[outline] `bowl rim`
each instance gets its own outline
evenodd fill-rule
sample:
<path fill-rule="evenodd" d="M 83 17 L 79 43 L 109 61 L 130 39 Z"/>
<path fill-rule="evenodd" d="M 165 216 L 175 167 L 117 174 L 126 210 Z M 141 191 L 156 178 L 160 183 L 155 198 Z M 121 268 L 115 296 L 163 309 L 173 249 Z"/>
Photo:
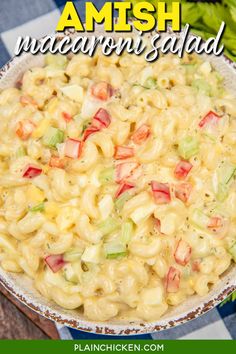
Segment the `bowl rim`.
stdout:
<path fill-rule="evenodd" d="M 43 305 L 35 299 L 30 299 L 26 292 L 13 286 L 9 280 L 0 271 L 0 281 L 3 286 L 7 290 L 22 303 L 38 314 L 53 321 L 81 331 L 97 334 L 122 336 L 137 335 L 152 333 L 162 331 L 190 321 L 206 313 L 215 307 L 234 291 L 236 290 L 236 280 L 232 278 L 228 280 L 224 286 L 213 294 L 211 294 L 207 302 L 201 301 L 190 310 L 184 311 L 181 314 L 166 318 L 150 322 L 138 321 L 127 321 L 127 323 L 122 323 L 96 322 L 81 318 L 82 319 L 74 319 L 61 313 L 57 310 L 53 310 L 52 307 Z M 13 56 L 0 70 L 0 80 L 6 75 L 13 65 L 17 65 L 20 59 L 23 60 L 32 54 L 28 53 L 24 53 L 20 56 Z M 236 72 L 236 64 L 229 58 L 223 54 L 221 56 L 224 62 Z M 67 29 L 64 34 L 60 33 L 54 33 L 59 39 L 66 35 L 73 35 L 77 32 L 73 29 Z M 168 27 L 168 31 L 173 32 Z M 131 18 L 129 22 L 133 22 Z"/>
<path fill-rule="evenodd" d="M 181 315 L 171 317 L 167 319 L 162 319 L 151 322 L 131 321 L 123 324 L 119 324 L 106 322 L 97 322 L 84 319 L 73 319 L 68 317 L 56 310 L 54 310 L 49 306 L 43 306 L 36 300 L 30 300 L 25 292 L 21 290 L 16 290 L 0 273 L 0 282 L 3 286 L 9 292 L 22 303 L 35 312 L 44 317 L 57 323 L 85 332 L 101 335 L 123 336 L 149 334 L 162 331 L 163 330 L 169 329 L 193 320 L 213 309 L 233 292 L 236 291 L 236 283 L 232 280 L 227 282 L 223 289 L 218 291 L 217 293 L 211 296 L 208 302 L 200 301 L 198 305 L 193 307 L 191 310 L 184 311 Z"/>

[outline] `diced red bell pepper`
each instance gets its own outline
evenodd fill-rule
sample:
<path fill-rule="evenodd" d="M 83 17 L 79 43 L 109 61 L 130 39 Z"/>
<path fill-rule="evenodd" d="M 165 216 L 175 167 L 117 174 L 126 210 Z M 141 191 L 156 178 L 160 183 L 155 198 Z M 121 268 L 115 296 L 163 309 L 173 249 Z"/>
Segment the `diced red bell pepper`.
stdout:
<path fill-rule="evenodd" d="M 169 184 L 165 183 L 155 182 L 157 181 L 152 181 L 151 184 L 151 186 L 155 202 L 158 204 L 166 204 L 171 202 L 171 198 Z"/>
<path fill-rule="evenodd" d="M 99 130 L 105 128 L 109 126 L 111 122 L 111 118 L 110 115 L 106 109 L 100 108 L 95 114 L 92 121 L 92 126 L 98 128 Z"/>
<path fill-rule="evenodd" d="M 20 99 L 20 103 L 24 106 L 28 105 L 32 105 L 37 106 L 37 103 L 31 96 L 27 95 L 23 95 L 25 96 L 21 96 Z"/>
<path fill-rule="evenodd" d="M 45 262 L 54 273 L 58 272 L 66 263 L 63 258 L 63 255 L 59 254 L 61 255 L 50 255 L 45 258 Z"/>
<path fill-rule="evenodd" d="M 175 185 L 175 194 L 176 198 L 180 199 L 182 202 L 186 203 L 188 200 L 192 190 L 192 185 L 189 183 L 182 183 L 178 185 Z"/>
<path fill-rule="evenodd" d="M 195 259 L 192 263 L 192 270 L 195 272 L 199 272 L 200 270 L 200 266 L 201 260 L 199 259 Z"/>
<path fill-rule="evenodd" d="M 121 183 L 118 188 L 115 194 L 115 198 L 117 198 L 122 194 L 128 190 L 129 190 L 135 187 L 133 184 L 126 182 L 125 183 Z"/>
<path fill-rule="evenodd" d="M 223 222 L 222 218 L 218 217 L 211 217 L 209 223 L 207 227 L 210 229 L 215 230 L 216 230 L 222 227 L 223 226 Z"/>
<path fill-rule="evenodd" d="M 68 123 L 72 121 L 72 115 L 66 112 L 62 112 L 63 119 Z"/>
<path fill-rule="evenodd" d="M 166 291 L 170 293 L 174 293 L 178 291 L 179 289 L 181 274 L 181 272 L 177 269 L 176 268 L 171 266 L 167 274 L 166 281 Z"/>
<path fill-rule="evenodd" d="M 135 162 L 125 162 L 120 164 L 119 163 L 116 167 L 115 172 L 115 180 L 118 184 L 119 183 L 124 180 L 132 176 L 133 172 L 138 168 L 139 164 Z"/>
<path fill-rule="evenodd" d="M 18 123 L 16 131 L 17 136 L 22 140 L 27 140 L 31 135 L 35 128 L 35 124 L 31 121 L 27 119 L 24 120 L 19 122 Z"/>
<path fill-rule="evenodd" d="M 185 266 L 189 261 L 191 257 L 191 254 L 192 250 L 190 246 L 187 242 L 183 240 L 179 240 L 179 241 L 175 250 L 174 255 L 175 261 L 179 264 L 183 266 Z"/>
<path fill-rule="evenodd" d="M 106 128 L 110 125 L 111 121 L 111 118 L 109 113 L 105 109 L 101 108 L 96 112 L 96 113 L 93 118 L 92 123 L 84 132 L 83 137 L 84 142 L 90 135 L 95 133 L 99 131 L 104 128 Z"/>
<path fill-rule="evenodd" d="M 92 86 L 91 88 L 91 92 L 94 97 L 101 100 L 105 101 L 109 99 L 113 94 L 113 89 L 111 85 L 108 83 L 103 81 L 98 83 L 97 83 Z"/>
<path fill-rule="evenodd" d="M 132 141 L 136 144 L 141 144 L 149 137 L 150 133 L 150 128 L 147 124 L 143 124 L 137 129 L 131 137 Z"/>
<path fill-rule="evenodd" d="M 49 166 L 52 167 L 60 168 L 62 169 L 64 168 L 66 163 L 65 159 L 57 157 L 51 157 L 49 162 Z"/>
<path fill-rule="evenodd" d="M 25 170 L 23 174 L 23 177 L 26 178 L 33 178 L 38 176 L 42 173 L 42 169 L 41 168 L 30 165 L 28 165 Z"/>
<path fill-rule="evenodd" d="M 131 147 L 120 146 L 116 146 L 115 148 L 115 152 L 114 157 L 116 159 L 124 159 L 129 158 L 134 156 L 134 149 Z"/>
<path fill-rule="evenodd" d="M 224 237 L 225 237 L 226 233 L 227 235 L 228 227 L 229 225 L 227 220 L 221 217 L 213 216 L 215 217 L 211 217 L 207 227 L 208 227 L 208 229 L 215 233 L 220 239 Z"/>
<path fill-rule="evenodd" d="M 83 141 L 86 141 L 87 139 L 90 135 L 100 131 L 101 130 L 97 128 L 92 126 L 91 124 L 84 132 L 83 137 Z"/>
<path fill-rule="evenodd" d="M 199 123 L 199 127 L 202 128 L 207 126 L 212 125 L 212 126 L 217 125 L 218 122 L 221 117 L 214 112 L 213 111 L 209 111 L 203 118 Z"/>
<path fill-rule="evenodd" d="M 82 142 L 78 140 L 69 138 L 65 143 L 65 156 L 75 159 L 79 158 L 81 154 L 82 150 Z"/>
<path fill-rule="evenodd" d="M 174 173 L 175 178 L 179 179 L 180 180 L 184 180 L 188 175 L 193 166 L 190 162 L 183 160 L 177 164 L 175 168 Z"/>

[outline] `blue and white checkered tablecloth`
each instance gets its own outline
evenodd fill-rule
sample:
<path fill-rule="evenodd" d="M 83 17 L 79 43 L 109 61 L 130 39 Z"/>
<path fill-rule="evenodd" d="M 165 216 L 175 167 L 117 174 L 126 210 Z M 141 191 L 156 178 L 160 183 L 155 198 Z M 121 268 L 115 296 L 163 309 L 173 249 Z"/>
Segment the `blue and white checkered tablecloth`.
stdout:
<path fill-rule="evenodd" d="M 54 32 L 62 10 L 66 1 L 67 0 L 0 0 L 0 68 L 9 60 L 13 54 L 16 41 L 19 36 L 24 36 L 29 35 L 36 38 L 39 38 L 49 33 Z M 146 335 L 140 335 L 138 338 L 142 339 L 236 339 L 236 301 L 212 310 L 199 318 L 180 326 L 157 333 Z M 100 335 L 90 334 L 65 327 L 58 324 L 58 329 L 62 339 L 96 339 L 108 337 Z M 73 0 L 79 10 L 82 20 L 84 20 L 84 0 Z M 94 1 L 98 9 L 106 2 L 101 0 Z M 128 337 L 118 337 L 121 338 L 137 338 L 135 335 Z M 112 335 L 108 338 L 114 338 Z"/>

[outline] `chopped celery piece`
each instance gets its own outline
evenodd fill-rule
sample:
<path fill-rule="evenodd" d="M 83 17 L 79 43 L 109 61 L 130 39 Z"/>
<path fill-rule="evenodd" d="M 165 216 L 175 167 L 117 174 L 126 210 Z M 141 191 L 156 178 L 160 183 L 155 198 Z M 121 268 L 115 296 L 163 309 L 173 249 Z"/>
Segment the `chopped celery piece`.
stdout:
<path fill-rule="evenodd" d="M 115 259 L 119 258 L 124 257 L 127 255 L 127 251 L 125 252 L 115 253 L 107 255 L 106 258 L 109 259 Z"/>
<path fill-rule="evenodd" d="M 116 230 L 120 226 L 118 221 L 115 219 L 111 217 L 108 217 L 108 218 L 99 224 L 98 225 L 99 230 L 102 232 L 103 236 L 104 236 Z"/>
<path fill-rule="evenodd" d="M 223 202 L 228 196 L 228 185 L 227 185 L 220 183 L 218 185 L 217 194 L 216 192 L 216 197 L 218 201 Z"/>
<path fill-rule="evenodd" d="M 187 73 L 188 74 L 193 73 L 197 66 L 196 64 L 182 64 L 182 66 L 186 69 Z"/>
<path fill-rule="evenodd" d="M 181 157 L 187 160 L 188 159 L 193 156 L 197 154 L 199 150 L 199 143 L 196 137 L 187 136 L 181 140 L 178 146 L 178 152 Z"/>
<path fill-rule="evenodd" d="M 111 167 L 104 169 L 99 175 L 99 180 L 101 184 L 104 184 L 114 181 L 114 168 L 112 167 Z"/>
<path fill-rule="evenodd" d="M 83 251 L 79 248 L 74 248 L 70 250 L 68 250 L 68 251 L 64 253 L 63 257 L 64 261 L 68 262 L 72 262 L 79 261 L 82 255 Z"/>
<path fill-rule="evenodd" d="M 121 210 L 126 202 L 127 201 L 131 198 L 131 196 L 128 192 L 124 192 L 126 193 L 123 193 L 120 197 L 115 200 L 115 208 L 119 211 Z"/>
<path fill-rule="evenodd" d="M 218 167 L 217 174 L 219 183 L 226 184 L 228 184 L 233 177 L 236 171 L 236 166 L 228 162 L 224 162 Z"/>
<path fill-rule="evenodd" d="M 36 205 L 35 206 L 30 208 L 29 211 L 32 212 L 41 212 L 45 210 L 45 206 L 43 202 L 41 203 L 40 203 Z"/>
<path fill-rule="evenodd" d="M 18 158 L 26 155 L 26 149 L 22 146 L 20 147 L 16 150 L 16 155 L 15 153 L 16 158 Z"/>
<path fill-rule="evenodd" d="M 114 203 L 111 195 L 107 194 L 102 197 L 102 198 L 98 203 L 98 207 L 102 220 L 104 220 L 111 215 L 112 212 L 114 207 Z"/>
<path fill-rule="evenodd" d="M 57 144 L 62 143 L 64 140 L 64 132 L 61 130 L 53 127 L 49 127 L 44 136 L 43 137 L 43 144 L 46 146 L 53 148 L 55 148 Z"/>
<path fill-rule="evenodd" d="M 132 221 L 130 220 L 131 221 L 126 221 L 126 222 L 122 224 L 121 234 L 121 238 L 120 239 L 122 244 L 123 244 L 127 245 L 131 239 L 133 231 L 133 227 L 134 225 Z"/>
<path fill-rule="evenodd" d="M 82 255 L 81 260 L 85 262 L 96 263 L 94 264 L 100 263 L 102 255 L 101 250 L 101 245 L 99 244 L 95 245 L 94 245 L 87 247 L 86 248 Z"/>
<path fill-rule="evenodd" d="M 189 220 L 193 225 L 203 229 L 206 229 L 208 225 L 210 220 L 208 216 L 204 214 L 201 210 L 197 209 L 195 209 L 190 216 Z"/>
<path fill-rule="evenodd" d="M 79 280 L 78 275 L 74 268 L 72 264 L 66 264 L 68 265 L 64 266 L 63 271 L 64 278 L 68 281 L 74 283 L 78 283 Z"/>
<path fill-rule="evenodd" d="M 207 81 L 203 79 L 197 79 L 192 82 L 192 86 L 196 88 L 202 93 L 206 95 L 210 96 L 211 92 L 211 87 Z"/>
<path fill-rule="evenodd" d="M 218 199 L 221 203 L 222 202 L 228 197 L 229 185 L 230 182 L 234 176 L 236 171 L 236 166 L 228 162 L 224 162 L 220 164 L 216 171 L 216 178 L 217 176 L 215 190 L 217 201 Z"/>
<path fill-rule="evenodd" d="M 143 85 L 144 88 L 148 89 L 152 89 L 156 88 L 157 84 L 157 83 L 156 79 L 155 79 L 151 77 L 147 78 Z"/>
<path fill-rule="evenodd" d="M 235 263 L 236 261 L 236 241 L 229 249 L 229 252 L 232 256 Z"/>
<path fill-rule="evenodd" d="M 104 248 L 106 256 L 106 258 L 111 259 L 113 259 L 125 256 L 127 253 L 126 246 L 118 243 L 113 242 L 109 242 L 104 244 Z"/>
<path fill-rule="evenodd" d="M 65 55 L 57 54 L 47 54 L 45 58 L 45 62 L 47 66 L 48 65 L 59 69 L 65 69 L 66 66 L 68 61 L 66 56 Z"/>

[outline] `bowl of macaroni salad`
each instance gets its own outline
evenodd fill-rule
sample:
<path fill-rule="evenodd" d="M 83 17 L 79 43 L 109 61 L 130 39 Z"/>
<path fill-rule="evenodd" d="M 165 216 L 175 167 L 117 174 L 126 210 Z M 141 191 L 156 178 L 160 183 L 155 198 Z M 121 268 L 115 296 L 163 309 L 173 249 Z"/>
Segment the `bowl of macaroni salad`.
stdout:
<path fill-rule="evenodd" d="M 166 55 L 149 64 L 142 56 L 132 56 L 128 54 L 105 56 L 98 50 L 93 57 L 80 54 L 71 56 L 26 54 L 14 59 L 3 68 L 0 75 L 0 136 L 0 277 L 3 285 L 23 302 L 46 317 L 82 330 L 107 334 L 126 334 L 145 333 L 169 328 L 192 319 L 212 308 L 235 289 L 236 235 L 236 129 L 235 82 L 235 68 L 223 57 L 186 55 L 181 59 L 173 55 Z"/>

